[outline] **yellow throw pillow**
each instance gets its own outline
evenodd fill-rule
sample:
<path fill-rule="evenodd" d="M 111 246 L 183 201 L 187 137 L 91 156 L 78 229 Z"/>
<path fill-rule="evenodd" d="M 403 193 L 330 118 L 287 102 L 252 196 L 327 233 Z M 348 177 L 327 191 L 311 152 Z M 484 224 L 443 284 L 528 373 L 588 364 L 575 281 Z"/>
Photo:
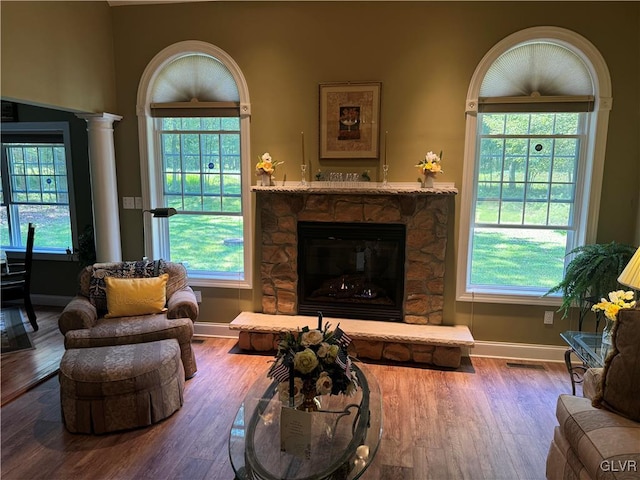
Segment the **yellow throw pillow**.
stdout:
<path fill-rule="evenodd" d="M 125 278 L 105 277 L 107 306 L 108 312 L 104 317 L 108 318 L 141 315 L 159 313 L 166 311 L 166 286 L 169 275 L 165 273 L 157 277 L 143 278 Z"/>

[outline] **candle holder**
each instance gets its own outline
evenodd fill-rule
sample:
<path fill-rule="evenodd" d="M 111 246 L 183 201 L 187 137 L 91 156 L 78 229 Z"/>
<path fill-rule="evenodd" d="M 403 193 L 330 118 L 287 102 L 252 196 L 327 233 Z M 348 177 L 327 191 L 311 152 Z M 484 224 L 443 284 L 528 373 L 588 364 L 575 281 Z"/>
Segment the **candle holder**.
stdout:
<path fill-rule="evenodd" d="M 307 186 L 306 175 L 306 171 L 307 167 L 306 164 L 302 164 L 300 168 L 301 168 L 301 180 L 300 185 L 303 186 Z"/>
<path fill-rule="evenodd" d="M 388 170 L 389 168 L 387 164 L 383 165 L 383 179 L 382 186 L 384 187 L 388 187 Z"/>

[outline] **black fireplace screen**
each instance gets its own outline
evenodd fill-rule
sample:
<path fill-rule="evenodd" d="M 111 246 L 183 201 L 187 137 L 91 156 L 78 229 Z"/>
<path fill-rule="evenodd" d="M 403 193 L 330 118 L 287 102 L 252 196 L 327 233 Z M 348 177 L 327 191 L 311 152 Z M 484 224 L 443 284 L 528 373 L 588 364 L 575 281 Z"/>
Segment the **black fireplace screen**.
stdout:
<path fill-rule="evenodd" d="M 406 227 L 402 224 L 298 222 L 298 313 L 302 315 L 316 315 L 319 310 L 327 316 L 371 320 L 402 321 L 403 311 L 405 247 Z"/>

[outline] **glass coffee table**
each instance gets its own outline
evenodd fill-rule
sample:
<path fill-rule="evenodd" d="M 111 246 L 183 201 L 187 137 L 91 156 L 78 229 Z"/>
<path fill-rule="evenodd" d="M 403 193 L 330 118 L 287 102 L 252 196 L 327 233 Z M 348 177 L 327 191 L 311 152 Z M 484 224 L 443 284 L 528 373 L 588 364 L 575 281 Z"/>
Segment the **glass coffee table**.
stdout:
<path fill-rule="evenodd" d="M 355 396 L 335 395 L 318 396 L 321 410 L 306 414 L 311 416 L 311 453 L 308 459 L 280 451 L 280 417 L 282 405 L 277 392 L 278 383 L 264 375 L 252 385 L 237 413 L 230 432 L 229 449 L 231 463 L 237 480 L 319 480 L 324 479 L 349 480 L 358 479 L 371 463 L 377 452 L 382 432 L 382 403 L 380 390 L 376 379 L 359 362 L 352 366 L 358 378 L 359 388 Z"/>
<path fill-rule="evenodd" d="M 572 392 L 575 396 L 575 385 L 583 382 L 584 372 L 589 368 L 599 368 L 603 367 L 608 350 L 607 346 L 603 347 L 601 333 L 590 333 L 578 331 L 568 331 L 561 333 L 561 337 L 570 347 L 565 353 L 565 361 L 572 383 Z M 582 361 L 582 365 L 574 366 L 571 361 L 571 354 L 573 353 Z"/>

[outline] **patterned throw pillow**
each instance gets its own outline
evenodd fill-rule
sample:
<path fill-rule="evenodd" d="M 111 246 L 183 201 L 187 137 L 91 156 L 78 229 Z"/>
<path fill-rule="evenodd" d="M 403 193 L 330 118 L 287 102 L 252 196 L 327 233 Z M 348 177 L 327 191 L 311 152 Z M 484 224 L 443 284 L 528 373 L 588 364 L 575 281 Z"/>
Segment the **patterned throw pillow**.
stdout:
<path fill-rule="evenodd" d="M 89 301 L 96 307 L 97 311 L 101 314 L 107 311 L 106 290 L 105 277 L 126 278 L 144 278 L 155 277 L 165 273 L 165 260 L 159 260 L 155 261 L 149 260 L 144 260 L 140 261 L 131 261 L 107 263 L 97 263 L 93 265 L 91 278 L 89 285 Z"/>

